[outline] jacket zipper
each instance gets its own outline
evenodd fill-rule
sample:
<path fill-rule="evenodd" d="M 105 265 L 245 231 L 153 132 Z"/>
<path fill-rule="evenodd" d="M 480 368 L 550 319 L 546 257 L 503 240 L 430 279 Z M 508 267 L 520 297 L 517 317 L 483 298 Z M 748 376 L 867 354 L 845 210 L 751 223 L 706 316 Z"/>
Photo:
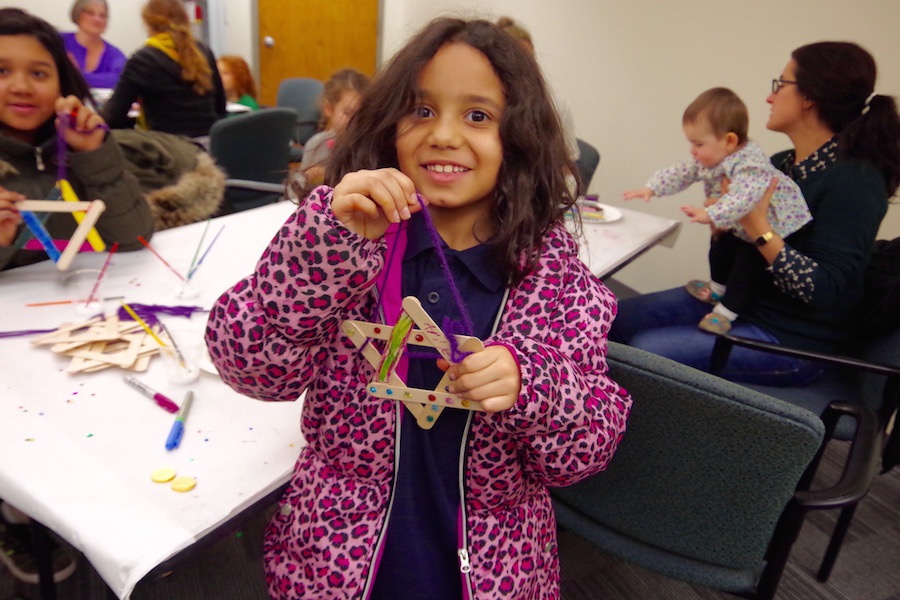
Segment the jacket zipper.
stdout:
<path fill-rule="evenodd" d="M 45 169 L 45 164 L 43 160 L 42 154 L 42 150 L 39 146 L 34 149 L 35 155 L 36 166 L 39 172 L 43 172 Z"/>
<path fill-rule="evenodd" d="M 459 529 L 460 541 L 460 546 L 457 550 L 459 562 L 459 567 L 463 582 L 463 599 L 475 598 L 471 578 L 471 566 L 468 549 L 467 514 L 465 500 L 465 490 L 466 452 L 471 432 L 473 414 L 470 410 L 466 422 L 465 434 L 462 440 L 459 456 L 459 471 L 458 475 L 460 507 L 460 525 Z"/>
<path fill-rule="evenodd" d="M 466 453 L 468 445 L 474 413 L 470 411 L 467 420 L 465 434 L 460 448 L 459 467 L 460 520 L 460 547 L 456 550 L 459 561 L 459 567 L 463 580 L 463 596 L 465 600 L 475 598 L 471 577 L 471 564 L 468 549 L 468 536 L 465 491 Z M 499 309 L 491 330 L 491 335 L 495 334 L 499 326 L 509 295 L 509 287 L 506 286 Z"/>

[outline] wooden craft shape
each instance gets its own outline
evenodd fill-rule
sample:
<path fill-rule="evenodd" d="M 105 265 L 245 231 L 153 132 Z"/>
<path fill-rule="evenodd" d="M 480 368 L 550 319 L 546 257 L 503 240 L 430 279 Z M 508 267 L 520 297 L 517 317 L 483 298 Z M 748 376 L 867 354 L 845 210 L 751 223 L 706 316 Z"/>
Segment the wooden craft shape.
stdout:
<path fill-rule="evenodd" d="M 342 329 L 375 370 L 375 380 L 367 384 L 367 390 L 372 397 L 401 401 L 413 415 L 421 429 L 431 429 L 445 407 L 476 411 L 483 411 L 479 402 L 463 398 L 447 391 L 450 381 L 446 373 L 434 390 L 411 388 L 395 373 L 397 365 L 408 344 L 436 349 L 443 358 L 453 364 L 450 340 L 422 307 L 417 298 L 410 296 L 402 300 L 403 310 L 395 326 L 391 326 L 354 320 L 345 321 Z M 457 348 L 466 353 L 483 351 L 484 345 L 477 337 L 456 335 Z M 380 352 L 373 344 L 371 340 L 382 340 L 386 343 L 384 352 Z M 396 337 L 394 328 L 399 328 Z"/>
<path fill-rule="evenodd" d="M 91 233 L 97 234 L 93 229 L 100 216 L 105 210 L 105 203 L 101 200 L 95 200 L 88 202 L 81 201 L 77 202 L 67 201 L 62 202 L 50 200 L 24 200 L 16 204 L 17 209 L 22 211 L 39 212 L 71 213 L 78 223 L 76 228 L 56 263 L 58 270 L 63 271 L 67 270 L 81 247 Z M 95 239 L 91 236 L 94 241 L 90 245 L 97 251 L 96 243 L 99 237 Z M 105 249 L 104 243 L 98 252 Z"/>

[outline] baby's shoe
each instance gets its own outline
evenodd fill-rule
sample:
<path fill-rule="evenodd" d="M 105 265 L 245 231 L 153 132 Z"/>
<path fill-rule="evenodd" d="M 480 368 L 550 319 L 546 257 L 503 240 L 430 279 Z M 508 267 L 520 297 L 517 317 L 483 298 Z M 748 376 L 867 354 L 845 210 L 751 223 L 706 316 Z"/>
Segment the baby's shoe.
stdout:
<path fill-rule="evenodd" d="M 731 322 L 725 317 L 714 312 L 711 312 L 704 316 L 698 325 L 700 329 L 717 334 L 724 334 L 731 330 Z"/>
<path fill-rule="evenodd" d="M 695 298 L 704 302 L 715 304 L 721 301 L 721 296 L 713 292 L 710 287 L 709 282 L 698 280 L 691 280 L 685 287 L 689 294 Z"/>

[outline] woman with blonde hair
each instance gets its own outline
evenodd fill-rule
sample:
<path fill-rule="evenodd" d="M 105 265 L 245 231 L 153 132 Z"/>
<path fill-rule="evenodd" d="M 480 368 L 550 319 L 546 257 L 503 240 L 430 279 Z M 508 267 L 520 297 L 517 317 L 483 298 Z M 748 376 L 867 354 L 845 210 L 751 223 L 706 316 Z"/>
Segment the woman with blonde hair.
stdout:
<path fill-rule="evenodd" d="M 141 13 L 150 36 L 145 45 L 129 58 L 113 95 L 104 107 L 103 115 L 110 127 L 121 128 L 130 127 L 128 113 L 134 101 L 140 103 L 145 126 L 152 130 L 195 137 L 207 136 L 213 123 L 226 114 L 225 93 L 213 54 L 207 47 L 193 37 L 186 9 L 180 0 L 148 0 Z"/>

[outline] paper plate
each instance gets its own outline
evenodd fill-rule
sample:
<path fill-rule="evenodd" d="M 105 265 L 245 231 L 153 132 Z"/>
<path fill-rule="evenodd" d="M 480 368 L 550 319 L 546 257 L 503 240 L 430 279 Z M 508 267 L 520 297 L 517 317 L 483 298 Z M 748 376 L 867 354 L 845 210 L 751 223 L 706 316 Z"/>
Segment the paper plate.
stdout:
<path fill-rule="evenodd" d="M 617 208 L 606 204 L 598 204 L 601 210 L 598 210 L 592 206 L 578 205 L 580 210 L 583 223 L 591 223 L 602 224 L 611 223 L 622 219 L 623 215 L 621 211 Z"/>

